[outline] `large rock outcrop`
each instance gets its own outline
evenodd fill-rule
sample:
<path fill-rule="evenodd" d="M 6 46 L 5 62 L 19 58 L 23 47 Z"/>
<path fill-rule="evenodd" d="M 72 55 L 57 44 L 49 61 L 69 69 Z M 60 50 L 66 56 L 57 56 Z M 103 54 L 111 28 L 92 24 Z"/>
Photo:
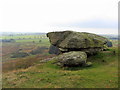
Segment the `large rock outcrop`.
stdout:
<path fill-rule="evenodd" d="M 100 51 L 106 49 L 106 48 L 108 45 L 108 43 L 110 47 L 111 45 L 109 44 L 111 44 L 107 38 L 94 34 L 90 33 L 82 32 L 65 31 L 60 32 L 53 32 L 47 33 L 47 38 L 48 36 L 51 44 L 49 52 L 53 54 L 60 54 L 60 55 L 56 57 L 56 64 L 62 66 L 89 66 L 93 63 L 89 62 L 89 63 L 87 62 L 86 64 L 87 59 L 87 55 L 91 55 L 95 54 Z"/>
<path fill-rule="evenodd" d="M 58 49 L 62 52 L 77 51 L 83 51 L 87 53 L 88 54 L 93 54 L 104 49 L 104 47 L 108 41 L 108 39 L 98 35 L 90 33 L 82 32 L 65 31 L 64 31 L 60 32 L 53 32 L 47 33 L 47 37 L 49 37 L 50 43 L 54 46 L 58 48 L 60 48 Z"/>

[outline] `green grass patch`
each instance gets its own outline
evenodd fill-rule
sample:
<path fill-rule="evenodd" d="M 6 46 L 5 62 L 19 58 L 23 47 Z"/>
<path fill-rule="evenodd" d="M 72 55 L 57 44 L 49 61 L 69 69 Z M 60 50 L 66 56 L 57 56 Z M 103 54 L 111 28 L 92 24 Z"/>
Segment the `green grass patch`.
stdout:
<path fill-rule="evenodd" d="M 90 67 L 72 67 L 68 69 L 64 68 L 60 68 L 60 67 L 54 64 L 54 60 L 46 63 L 37 63 L 36 65 L 25 70 L 18 71 L 14 72 L 5 73 L 3 79 L 3 87 L 20 88 L 41 88 L 117 88 L 118 86 L 118 58 L 117 54 L 115 55 L 113 55 L 111 49 L 110 51 L 98 53 L 98 54 L 91 57 L 87 60 L 93 62 L 93 65 Z M 104 62 L 103 63 L 103 58 L 106 61 Z M 115 50 L 114 47 L 113 49 Z"/>

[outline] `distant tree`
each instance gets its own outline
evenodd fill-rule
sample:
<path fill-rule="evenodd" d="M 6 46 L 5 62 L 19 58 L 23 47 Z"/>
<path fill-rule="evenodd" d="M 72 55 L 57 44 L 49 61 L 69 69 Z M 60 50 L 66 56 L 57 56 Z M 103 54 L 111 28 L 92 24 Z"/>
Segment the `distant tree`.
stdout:
<path fill-rule="evenodd" d="M 32 42 L 35 43 L 35 41 Z"/>
<path fill-rule="evenodd" d="M 39 40 L 39 43 L 43 41 Z"/>

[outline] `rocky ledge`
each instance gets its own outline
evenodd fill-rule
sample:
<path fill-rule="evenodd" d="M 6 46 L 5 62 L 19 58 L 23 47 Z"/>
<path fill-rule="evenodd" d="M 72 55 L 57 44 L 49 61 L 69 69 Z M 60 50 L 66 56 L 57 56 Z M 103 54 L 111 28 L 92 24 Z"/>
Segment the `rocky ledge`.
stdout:
<path fill-rule="evenodd" d="M 113 45 L 107 45 L 109 44 L 113 44 L 106 38 L 95 34 L 83 32 L 66 31 L 60 31 L 62 32 L 51 32 L 47 33 L 47 38 L 48 36 L 51 44 L 49 51 L 50 54 L 57 54 L 59 55 L 56 61 L 57 63 L 57 65 L 66 66 L 87 66 L 86 61 L 87 63 L 87 55 L 93 55 L 100 51 L 107 49 L 107 47 L 112 46 Z"/>

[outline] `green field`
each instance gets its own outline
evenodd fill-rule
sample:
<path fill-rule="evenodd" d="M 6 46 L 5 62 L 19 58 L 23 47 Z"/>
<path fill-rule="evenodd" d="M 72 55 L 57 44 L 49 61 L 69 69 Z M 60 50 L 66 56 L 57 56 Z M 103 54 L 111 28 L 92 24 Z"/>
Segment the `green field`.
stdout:
<path fill-rule="evenodd" d="M 46 35 L 28 35 L 22 34 L 24 35 L 8 35 L 0 36 L 0 38 L 5 39 L 27 39 L 40 38 L 46 38 Z"/>
<path fill-rule="evenodd" d="M 33 39 L 28 39 L 16 40 L 16 42 L 12 43 L 3 43 L 5 58 L 2 58 L 6 61 L 2 64 L 5 66 L 3 70 L 3 88 L 118 88 L 118 46 L 118 41 L 116 40 L 112 40 L 114 46 L 107 51 L 105 51 L 101 52 L 96 55 L 92 56 L 89 57 L 87 61 L 90 61 L 94 64 L 90 67 L 77 67 L 65 68 L 61 68 L 52 63 L 55 61 L 53 60 L 52 60 L 46 63 L 41 63 L 40 61 L 47 58 L 54 57 L 46 52 L 41 53 L 43 54 L 32 55 L 22 58 L 17 58 L 13 59 L 9 57 L 11 54 L 11 52 L 14 52 L 18 48 L 22 48 L 24 52 L 28 52 L 33 49 L 33 50 L 39 46 L 43 47 L 44 46 L 49 47 L 50 44 L 48 38 L 31 38 Z M 9 50 L 5 47 L 10 47 L 13 48 Z M 116 54 L 113 53 L 114 49 L 116 53 Z M 39 42 L 39 40 L 42 40 L 42 42 Z M 19 37 L 15 36 L 18 38 L 21 38 Z M 4 38 L 8 38 L 10 37 L 6 37 Z M 28 37 L 27 35 L 26 38 Z M 32 42 L 35 41 L 34 43 Z"/>
<path fill-rule="evenodd" d="M 12 58 L 9 57 L 13 54 L 12 53 L 16 52 L 20 49 L 22 49 L 23 52 L 27 52 L 27 53 L 31 51 L 32 50 L 36 49 L 38 47 L 48 47 L 48 49 L 50 45 L 49 40 L 46 36 L 47 35 L 15 35 L 11 36 L 5 35 L 7 36 L 0 36 L 3 40 L 15 39 L 14 40 L 16 41 L 14 42 L 4 42 L 2 43 L 2 47 L 3 51 L 2 49 L 3 53 L 2 51 L 3 56 L 3 60 L 1 61 L 12 60 L 14 59 Z"/>

